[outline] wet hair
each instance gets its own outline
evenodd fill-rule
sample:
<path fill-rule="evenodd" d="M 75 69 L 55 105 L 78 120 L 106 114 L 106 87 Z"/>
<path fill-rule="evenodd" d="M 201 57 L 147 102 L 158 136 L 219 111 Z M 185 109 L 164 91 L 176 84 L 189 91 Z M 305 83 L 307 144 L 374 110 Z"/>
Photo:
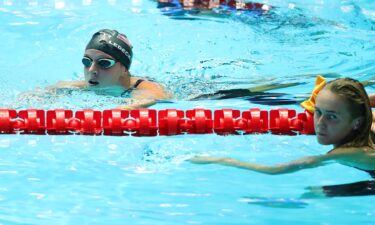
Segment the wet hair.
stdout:
<path fill-rule="evenodd" d="M 93 35 L 86 47 L 86 49 L 94 49 L 99 50 L 108 54 L 112 56 L 129 70 L 132 60 L 133 54 L 132 50 L 132 46 L 126 35 L 119 33 L 117 30 L 103 29 L 93 34 Z"/>
<path fill-rule="evenodd" d="M 363 85 L 358 81 L 354 79 L 348 78 L 340 78 L 328 82 L 325 88 L 345 99 L 350 107 L 348 109 L 351 115 L 352 119 L 362 117 L 363 119 L 358 129 L 352 131 L 339 147 L 360 147 L 367 146 L 374 147 L 374 144 L 371 138 L 372 112 L 369 98 Z"/>

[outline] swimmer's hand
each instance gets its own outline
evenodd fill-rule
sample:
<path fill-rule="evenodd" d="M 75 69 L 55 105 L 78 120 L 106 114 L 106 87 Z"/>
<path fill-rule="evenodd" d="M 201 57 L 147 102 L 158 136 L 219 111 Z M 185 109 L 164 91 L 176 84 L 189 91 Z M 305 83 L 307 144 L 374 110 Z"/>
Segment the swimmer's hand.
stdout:
<path fill-rule="evenodd" d="M 56 85 L 48 86 L 45 89 L 45 90 L 47 94 L 49 94 L 56 95 L 61 93 L 64 94 L 67 92 L 78 89 L 83 89 L 86 87 L 84 82 L 82 81 L 60 81 L 55 84 Z"/>
<path fill-rule="evenodd" d="M 132 98 L 127 100 L 128 104 L 124 105 L 121 105 L 117 107 L 118 109 L 127 110 L 132 110 L 142 108 L 146 108 L 155 104 L 156 102 L 156 100 L 154 99 L 138 99 Z"/>

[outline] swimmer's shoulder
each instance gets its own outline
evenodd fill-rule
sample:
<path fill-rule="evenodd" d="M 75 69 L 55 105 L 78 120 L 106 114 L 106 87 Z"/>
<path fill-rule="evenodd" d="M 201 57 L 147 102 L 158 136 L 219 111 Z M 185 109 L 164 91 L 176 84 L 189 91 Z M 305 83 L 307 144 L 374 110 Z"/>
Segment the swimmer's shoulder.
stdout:
<path fill-rule="evenodd" d="M 328 156 L 342 164 L 349 166 L 355 167 L 360 169 L 367 170 L 369 169 L 374 170 L 375 168 L 375 149 L 372 147 L 366 146 L 362 146 L 364 147 L 339 147 L 334 149 L 327 153 Z"/>
<path fill-rule="evenodd" d="M 357 155 L 355 154 L 361 155 L 365 155 L 369 154 L 374 156 L 372 157 L 375 157 L 375 148 L 373 147 L 367 146 L 364 146 L 360 147 L 338 147 L 333 149 L 326 154 L 331 155 Z"/>
<path fill-rule="evenodd" d="M 142 92 L 147 91 L 153 98 L 158 99 L 169 99 L 171 98 L 171 94 L 167 91 L 165 87 L 164 87 L 160 84 L 154 81 L 150 80 L 146 78 L 138 77 L 131 77 L 131 81 L 130 83 L 131 87 L 133 87 L 135 92 L 140 91 L 138 92 Z"/>
<path fill-rule="evenodd" d="M 356 161 L 362 158 L 367 158 L 368 156 L 367 152 L 369 151 L 373 151 L 374 150 L 369 147 L 367 147 L 363 146 L 365 147 L 338 147 L 331 150 L 324 155 L 325 160 L 335 160 L 343 164 L 346 164 L 345 161 Z"/>

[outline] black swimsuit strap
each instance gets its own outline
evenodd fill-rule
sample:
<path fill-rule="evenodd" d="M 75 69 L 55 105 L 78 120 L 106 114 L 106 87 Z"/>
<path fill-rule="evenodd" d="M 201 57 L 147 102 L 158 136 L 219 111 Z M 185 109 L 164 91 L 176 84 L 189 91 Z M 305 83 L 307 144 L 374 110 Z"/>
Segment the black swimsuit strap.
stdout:
<path fill-rule="evenodd" d="M 135 89 L 144 81 L 146 81 L 142 79 L 138 79 L 133 86 L 133 87 L 130 88 L 121 93 L 121 97 L 125 97 L 124 96 L 129 94 Z"/>
<path fill-rule="evenodd" d="M 137 88 L 143 81 L 146 81 L 142 79 L 138 79 L 135 83 L 132 88 L 133 89 Z"/>
<path fill-rule="evenodd" d="M 369 175 L 373 178 L 375 178 L 375 170 L 366 170 L 355 167 L 356 168 L 365 172 L 369 173 Z"/>

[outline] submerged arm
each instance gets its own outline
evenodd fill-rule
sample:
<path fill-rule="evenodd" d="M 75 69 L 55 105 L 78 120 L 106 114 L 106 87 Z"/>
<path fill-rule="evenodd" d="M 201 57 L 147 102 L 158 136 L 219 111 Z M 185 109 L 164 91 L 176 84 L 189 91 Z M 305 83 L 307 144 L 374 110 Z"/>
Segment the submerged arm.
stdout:
<path fill-rule="evenodd" d="M 324 165 L 324 162 L 330 160 L 329 156 L 325 155 L 319 155 L 317 156 L 313 156 L 307 157 L 297 160 L 292 161 L 287 163 L 270 166 L 241 161 L 231 158 L 210 157 L 198 156 L 189 160 L 193 163 L 200 164 L 209 164 L 213 163 L 218 164 L 245 169 L 267 174 L 281 174 L 290 173 L 305 169 L 312 168 Z"/>
<path fill-rule="evenodd" d="M 155 104 L 158 101 L 155 99 L 151 99 L 153 98 L 147 99 L 139 99 L 133 98 L 131 99 L 130 99 L 128 104 L 124 105 L 121 105 L 117 107 L 118 109 L 129 110 L 137 109 L 142 108 L 146 108 L 151 106 Z"/>

